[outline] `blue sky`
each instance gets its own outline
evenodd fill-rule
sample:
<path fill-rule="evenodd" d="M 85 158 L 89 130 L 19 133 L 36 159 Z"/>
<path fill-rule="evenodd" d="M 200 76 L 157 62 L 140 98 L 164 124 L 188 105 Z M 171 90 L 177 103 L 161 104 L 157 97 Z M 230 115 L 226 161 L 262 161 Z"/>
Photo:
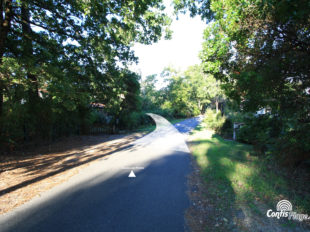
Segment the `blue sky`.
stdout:
<path fill-rule="evenodd" d="M 136 55 L 139 59 L 138 65 L 131 66 L 132 70 L 142 74 L 142 77 L 153 74 L 159 74 L 166 66 L 172 66 L 181 70 L 185 70 L 189 66 L 200 63 L 198 55 L 202 48 L 203 36 L 203 32 L 206 27 L 206 23 L 202 21 L 199 17 L 192 18 L 188 15 L 180 15 L 177 21 L 174 16 L 171 27 L 173 34 L 171 40 L 161 40 L 157 43 L 150 45 L 135 44 L 134 49 Z"/>

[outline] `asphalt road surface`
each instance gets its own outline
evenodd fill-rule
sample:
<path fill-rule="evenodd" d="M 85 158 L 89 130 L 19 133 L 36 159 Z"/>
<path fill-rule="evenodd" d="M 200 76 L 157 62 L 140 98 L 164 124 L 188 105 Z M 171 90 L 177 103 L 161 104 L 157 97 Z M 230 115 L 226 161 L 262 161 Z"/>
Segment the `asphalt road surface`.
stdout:
<path fill-rule="evenodd" d="M 87 167 L 67 182 L 56 187 L 7 214 L 0 216 L 0 231 L 23 232 L 27 231 L 36 232 L 84 231 L 113 232 L 147 232 L 151 231 L 166 232 L 179 232 L 187 230 L 184 218 L 184 212 L 189 206 L 189 200 L 187 194 L 186 177 L 190 171 L 190 156 L 184 138 L 189 131 L 196 127 L 201 119 L 199 117 L 186 120 L 173 126 L 166 119 L 154 114 L 149 114 L 156 122 L 156 130 L 131 144 L 125 149 L 99 161 Z M 132 170 L 136 177 L 127 177 Z"/>

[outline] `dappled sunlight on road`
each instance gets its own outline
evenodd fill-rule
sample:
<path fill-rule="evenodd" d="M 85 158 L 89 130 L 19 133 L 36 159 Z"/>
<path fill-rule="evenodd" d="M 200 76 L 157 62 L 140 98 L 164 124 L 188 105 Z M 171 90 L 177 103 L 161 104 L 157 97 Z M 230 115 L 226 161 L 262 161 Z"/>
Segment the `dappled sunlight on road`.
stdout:
<path fill-rule="evenodd" d="M 115 143 L 118 147 L 108 159 L 101 152 L 102 148 L 100 144 L 87 148 L 84 155 L 89 158 L 94 157 L 99 160 L 80 170 L 78 174 L 74 176 L 67 181 L 42 194 L 41 198 L 36 198 L 28 202 L 11 213 L 6 214 L 0 217 L 0 224 L 5 221 L 11 222 L 4 225 L 9 229 L 18 228 L 22 231 L 26 231 L 32 228 L 40 228 L 40 231 L 46 231 L 46 228 L 56 228 L 60 224 L 74 228 L 85 228 L 90 225 L 100 231 L 106 231 L 112 227 L 124 231 L 129 228 L 133 228 L 138 224 L 145 231 L 149 228 L 156 228 L 160 231 L 183 231 L 185 226 L 184 213 L 190 202 L 186 194 L 186 178 L 190 171 L 190 159 L 189 150 L 182 134 L 167 121 L 159 115 L 151 115 L 155 122 L 159 122 L 155 131 L 133 142 L 125 141 L 121 144 Z M 79 218 L 74 225 L 65 223 L 71 220 L 73 216 Z M 135 178 L 127 178 L 132 169 L 135 173 Z M 30 221 L 34 224 L 18 223 L 23 221 Z M 147 223 L 139 224 L 141 220 L 149 222 Z M 15 221 L 17 214 L 20 221 Z M 183 123 L 190 123 L 186 119 Z M 84 217 L 86 211 L 88 216 Z"/>
<path fill-rule="evenodd" d="M 12 209 L 39 194 L 66 180 L 78 172 L 77 168 L 83 167 L 91 162 L 104 158 L 105 160 L 110 155 L 118 151 L 130 148 L 133 141 L 142 136 L 142 134 L 131 134 L 133 135 L 121 136 L 114 136 L 115 138 L 111 140 L 106 140 L 106 137 L 94 136 L 91 142 L 92 145 L 65 150 L 61 152 L 53 153 L 39 154 L 31 156 L 22 156 L 17 159 L 1 162 L 0 167 L 0 203 L 0 214 Z"/>

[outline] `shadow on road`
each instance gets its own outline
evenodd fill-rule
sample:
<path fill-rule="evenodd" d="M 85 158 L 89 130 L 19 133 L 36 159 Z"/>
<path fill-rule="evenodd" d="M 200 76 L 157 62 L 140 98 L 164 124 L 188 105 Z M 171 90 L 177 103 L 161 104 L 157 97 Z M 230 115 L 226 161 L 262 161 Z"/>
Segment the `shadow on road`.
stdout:
<path fill-rule="evenodd" d="M 92 141 L 91 145 L 80 147 L 77 149 L 62 152 L 62 153 L 40 155 L 20 157 L 14 162 L 7 162 L 0 164 L 0 172 L 13 172 L 11 181 L 7 183 L 7 187 L 0 189 L 0 197 L 6 194 L 14 191 L 18 189 L 37 182 L 74 168 L 105 157 L 117 152 L 128 149 L 132 147 L 132 142 L 136 140 L 138 136 L 129 136 L 119 141 L 114 140 L 104 141 L 98 139 L 98 137 Z M 14 179 L 14 174 L 17 175 Z"/>
<path fill-rule="evenodd" d="M 124 231 L 143 231 L 161 231 L 174 232 L 184 231 L 184 212 L 189 205 L 189 202 L 185 193 L 186 189 L 185 176 L 190 172 L 188 153 L 178 151 L 170 154 L 160 159 L 152 161 L 144 170 L 135 170 L 136 178 L 128 178 L 128 170 L 121 170 L 116 174 L 108 179 L 104 179 L 103 175 L 98 175 L 69 189 L 60 192 L 49 200 L 37 203 L 37 206 L 26 210 L 16 218 L 6 219 L 6 227 L 2 227 L 2 231 L 35 231 L 39 232 L 58 231 Z"/>

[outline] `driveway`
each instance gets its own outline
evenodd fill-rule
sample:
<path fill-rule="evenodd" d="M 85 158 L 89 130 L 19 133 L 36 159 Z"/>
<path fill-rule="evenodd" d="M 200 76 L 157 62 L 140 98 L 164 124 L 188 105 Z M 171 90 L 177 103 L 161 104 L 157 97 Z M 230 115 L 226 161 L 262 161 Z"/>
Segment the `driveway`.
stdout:
<path fill-rule="evenodd" d="M 187 194 L 186 177 L 190 171 L 190 158 L 188 148 L 184 140 L 187 133 L 199 124 L 201 117 L 190 119 L 177 123 L 175 127 L 162 117 L 154 114 L 149 114 L 155 121 L 157 126 L 155 131 L 129 145 L 126 149 L 118 152 L 107 158 L 103 158 L 98 162 L 86 168 L 67 182 L 58 186 L 5 215 L 0 216 L 0 231 L 29 231 L 33 232 L 40 231 L 44 232 L 55 231 L 80 231 L 123 232 L 139 231 L 178 232 L 187 230 L 184 219 L 184 213 L 190 204 Z M 127 177 L 132 170 L 136 177 Z"/>

